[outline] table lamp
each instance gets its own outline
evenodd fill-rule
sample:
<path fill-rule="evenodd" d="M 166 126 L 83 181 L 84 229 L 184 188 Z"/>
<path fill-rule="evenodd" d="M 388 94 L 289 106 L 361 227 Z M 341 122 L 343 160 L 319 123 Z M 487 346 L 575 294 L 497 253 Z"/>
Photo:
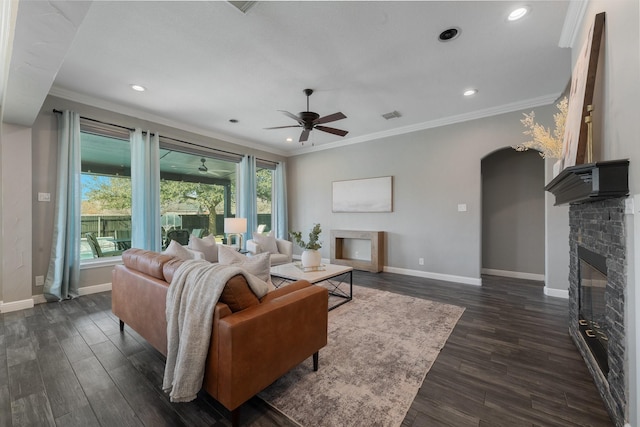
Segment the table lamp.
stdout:
<path fill-rule="evenodd" d="M 230 236 L 235 235 L 237 236 L 238 250 L 242 250 L 242 236 L 247 230 L 247 218 L 224 218 L 224 231 L 230 239 Z"/>

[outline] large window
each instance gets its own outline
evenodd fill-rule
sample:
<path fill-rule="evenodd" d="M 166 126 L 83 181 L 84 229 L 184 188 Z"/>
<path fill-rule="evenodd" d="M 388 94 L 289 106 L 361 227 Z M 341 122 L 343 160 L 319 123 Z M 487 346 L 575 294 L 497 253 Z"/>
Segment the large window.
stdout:
<path fill-rule="evenodd" d="M 195 146 L 190 144 L 161 137 L 160 162 L 160 192 L 161 230 L 164 248 L 172 239 L 186 245 L 191 234 L 200 237 L 212 234 L 221 242 L 224 236 L 224 218 L 234 216 L 236 196 L 235 191 L 237 165 L 241 156 Z M 125 129 L 114 129 L 86 124 L 81 131 L 82 204 L 81 213 L 81 259 L 86 260 L 119 255 L 131 245 L 132 216 L 131 161 L 129 131 Z"/>
<path fill-rule="evenodd" d="M 264 232 L 268 232 L 272 230 L 273 206 L 273 175 L 274 169 L 271 167 L 261 167 L 261 163 L 258 163 L 256 173 L 257 217 L 258 230 Z"/>
<path fill-rule="evenodd" d="M 129 247 L 131 238 L 131 192 L 130 165 L 131 161 L 129 140 L 111 136 L 99 135 L 87 132 L 81 132 L 81 184 L 82 188 L 81 221 L 81 248 L 80 255 L 82 260 L 120 255 L 123 250 Z"/>
<path fill-rule="evenodd" d="M 212 233 L 220 243 L 224 237 L 224 218 L 234 216 L 235 212 L 235 204 L 236 162 L 219 158 L 215 154 L 200 150 L 196 153 L 189 153 L 187 148 L 181 147 L 176 148 L 161 142 L 160 159 L 160 173 L 161 183 L 160 190 L 163 242 L 165 247 L 172 239 L 187 245 L 190 234 L 201 238 Z"/>

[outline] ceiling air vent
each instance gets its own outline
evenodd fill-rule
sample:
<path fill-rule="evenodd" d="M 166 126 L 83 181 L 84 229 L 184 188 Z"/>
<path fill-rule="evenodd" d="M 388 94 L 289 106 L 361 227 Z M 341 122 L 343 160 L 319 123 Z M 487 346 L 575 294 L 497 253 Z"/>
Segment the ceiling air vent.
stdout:
<path fill-rule="evenodd" d="M 252 7 L 256 5 L 257 1 L 228 1 L 228 3 L 235 7 L 237 9 L 244 14 L 246 14 Z"/>
<path fill-rule="evenodd" d="M 387 113 L 386 113 L 381 116 L 387 120 L 388 120 L 401 117 L 401 114 L 397 111 L 394 110 L 394 111 Z"/>

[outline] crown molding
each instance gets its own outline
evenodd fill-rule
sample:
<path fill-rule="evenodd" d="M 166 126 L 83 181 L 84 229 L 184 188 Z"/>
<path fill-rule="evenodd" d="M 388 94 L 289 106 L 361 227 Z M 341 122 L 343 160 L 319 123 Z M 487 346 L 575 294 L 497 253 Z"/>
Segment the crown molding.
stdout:
<path fill-rule="evenodd" d="M 342 140 L 316 146 L 302 148 L 289 151 L 278 150 L 268 146 L 237 138 L 181 123 L 134 108 L 125 106 L 101 99 L 96 98 L 54 86 L 49 90 L 49 95 L 76 102 L 163 125 L 257 150 L 267 152 L 285 157 L 290 157 L 313 152 L 337 148 L 410 133 L 433 128 L 489 117 L 511 112 L 548 105 L 557 101 L 561 93 L 547 95 L 463 114 L 446 117 L 430 121 Z"/>
<path fill-rule="evenodd" d="M 569 4 L 559 41 L 559 47 L 564 48 L 573 48 L 577 37 L 582 25 L 589 2 L 589 0 L 572 0 Z"/>
<path fill-rule="evenodd" d="M 291 152 L 290 156 L 294 156 L 322 150 L 337 148 L 384 138 L 396 136 L 428 129 L 489 117 L 516 111 L 548 105 L 556 102 L 562 93 L 556 93 L 534 98 L 511 103 L 458 115 L 451 116 L 412 125 L 356 137 L 312 147 L 298 149 Z"/>
<path fill-rule="evenodd" d="M 55 86 L 49 90 L 49 95 L 80 103 L 120 114 L 170 127 L 242 146 L 261 151 L 267 152 L 285 157 L 290 155 L 290 153 L 254 142 L 215 132 L 195 126 L 188 125 L 157 115 L 135 108 L 124 106 L 120 104 L 82 94 Z"/>

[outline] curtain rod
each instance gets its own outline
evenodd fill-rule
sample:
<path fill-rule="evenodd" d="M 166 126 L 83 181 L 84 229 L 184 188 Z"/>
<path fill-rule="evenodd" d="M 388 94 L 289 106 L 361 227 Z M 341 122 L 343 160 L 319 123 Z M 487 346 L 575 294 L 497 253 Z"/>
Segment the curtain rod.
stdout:
<path fill-rule="evenodd" d="M 94 119 L 82 116 L 80 116 L 81 119 L 90 121 L 102 124 L 119 128 L 124 129 L 131 131 L 135 131 L 135 129 L 124 126 L 119 125 Z M 53 112 L 57 114 L 61 114 L 63 113 L 61 110 L 53 109 Z"/>
<path fill-rule="evenodd" d="M 236 156 L 242 156 L 244 155 L 232 152 L 200 145 L 195 143 L 182 140 L 165 136 L 159 135 L 162 138 L 190 145 L 201 148 L 212 150 L 223 153 Z M 106 125 L 128 130 L 131 131 L 135 131 L 135 129 L 127 127 L 86 117 L 80 115 L 80 118 L 86 120 Z M 280 162 L 269 160 L 256 158 L 259 160 L 275 164 L 277 164 Z M 64 112 L 53 108 L 53 112 L 57 114 L 61 114 Z M 143 133 L 147 133 L 145 130 Z M 150 134 L 153 135 L 153 133 Z"/>
<path fill-rule="evenodd" d="M 244 155 L 232 152 L 206 146 L 191 142 L 178 139 L 160 135 L 161 138 L 173 141 L 182 143 L 200 148 L 204 148 L 204 149 L 216 151 L 222 153 L 231 155 L 236 156 L 244 156 Z"/>

